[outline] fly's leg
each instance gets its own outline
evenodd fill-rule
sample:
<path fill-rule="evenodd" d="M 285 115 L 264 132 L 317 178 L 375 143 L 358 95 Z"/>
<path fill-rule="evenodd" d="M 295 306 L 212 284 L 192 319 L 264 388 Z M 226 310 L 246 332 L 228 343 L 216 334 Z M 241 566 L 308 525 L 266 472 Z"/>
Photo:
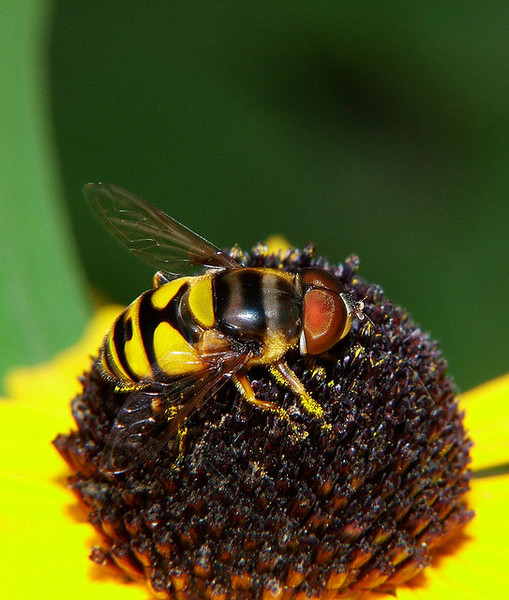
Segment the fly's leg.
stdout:
<path fill-rule="evenodd" d="M 238 390 L 242 395 L 246 401 L 260 409 L 274 413 L 280 418 L 290 424 L 295 434 L 298 438 L 303 439 L 308 436 L 308 432 L 299 430 L 300 429 L 292 420 L 286 411 L 273 402 L 262 400 L 257 398 L 251 385 L 245 374 L 241 372 L 232 376 L 232 379 Z"/>
<path fill-rule="evenodd" d="M 333 428 L 325 420 L 323 409 L 319 403 L 317 403 L 307 391 L 301 381 L 285 361 L 279 361 L 270 365 L 270 371 L 275 380 L 281 385 L 285 386 L 291 390 L 300 400 L 302 407 L 307 414 L 321 422 L 322 429 L 329 431 Z"/>
<path fill-rule="evenodd" d="M 155 290 L 156 289 L 165 284 L 169 283 L 172 279 L 171 277 L 170 277 L 162 271 L 157 271 L 154 275 L 152 281 L 152 286 Z"/>

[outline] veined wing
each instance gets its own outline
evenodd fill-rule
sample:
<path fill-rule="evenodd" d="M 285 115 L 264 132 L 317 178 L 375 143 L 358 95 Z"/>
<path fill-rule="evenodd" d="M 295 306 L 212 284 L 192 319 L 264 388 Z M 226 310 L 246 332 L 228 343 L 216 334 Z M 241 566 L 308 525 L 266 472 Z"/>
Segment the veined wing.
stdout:
<path fill-rule="evenodd" d="M 178 430 L 189 416 L 193 412 L 230 380 L 231 376 L 238 372 L 249 360 L 250 354 L 232 353 L 224 354 L 221 361 L 203 372 L 183 377 L 168 383 L 152 382 L 144 389 L 130 393 L 118 414 L 108 436 L 101 460 L 100 469 L 105 475 L 110 476 L 122 473 L 152 459 L 172 437 L 178 434 Z"/>
<path fill-rule="evenodd" d="M 88 183 L 83 192 L 86 200 L 94 213 L 118 240 L 141 259 L 159 270 L 174 275 L 185 273 L 194 265 L 210 268 L 238 268 L 242 265 L 229 255 L 163 212 L 131 193 L 117 186 L 103 183 Z"/>

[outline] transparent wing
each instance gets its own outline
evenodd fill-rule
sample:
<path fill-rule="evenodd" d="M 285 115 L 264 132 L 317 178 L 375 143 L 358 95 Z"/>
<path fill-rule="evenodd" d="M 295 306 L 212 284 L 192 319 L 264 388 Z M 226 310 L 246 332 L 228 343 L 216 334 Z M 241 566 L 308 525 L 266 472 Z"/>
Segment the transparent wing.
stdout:
<path fill-rule="evenodd" d="M 133 194 L 117 186 L 101 183 L 90 183 L 84 186 L 84 195 L 93 212 L 119 241 L 140 258 L 157 269 L 173 275 L 187 272 L 192 265 L 221 268 L 239 268 L 240 263 L 212 244 L 177 221 Z"/>
<path fill-rule="evenodd" d="M 171 438 L 177 434 L 178 430 L 190 414 L 202 405 L 208 398 L 216 393 L 236 373 L 247 363 L 250 355 L 229 353 L 224 355 L 220 363 L 201 373 L 181 378 L 169 383 L 153 382 L 149 387 L 130 393 L 118 414 L 106 441 L 100 465 L 101 471 L 108 476 L 123 473 L 153 458 Z"/>

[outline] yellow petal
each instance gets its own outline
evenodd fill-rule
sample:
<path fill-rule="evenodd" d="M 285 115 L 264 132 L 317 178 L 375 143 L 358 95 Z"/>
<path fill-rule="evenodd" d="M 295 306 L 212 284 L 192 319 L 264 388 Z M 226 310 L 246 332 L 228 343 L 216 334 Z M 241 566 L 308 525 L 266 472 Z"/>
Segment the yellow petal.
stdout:
<path fill-rule="evenodd" d="M 509 504 L 509 476 L 504 476 L 473 480 L 469 499 L 471 505 L 477 512 L 476 518 L 467 525 L 464 531 L 461 542 L 455 542 L 449 546 L 449 553 L 445 550 L 438 555 L 433 565 L 411 583 L 398 589 L 397 598 L 403 600 L 418 600 L 495 599 L 504 596 L 508 581 L 507 568 L 509 557 L 509 547 L 506 542 L 509 531 L 509 520 L 506 515 Z"/>
<path fill-rule="evenodd" d="M 91 321 L 79 343 L 67 350 L 57 355 L 52 361 L 33 367 L 25 367 L 14 369 L 6 376 L 5 385 L 9 399 L 26 404 L 44 406 L 56 415 L 62 411 L 62 407 L 68 407 L 70 398 L 78 392 L 81 388 L 77 377 L 90 368 L 91 356 L 96 355 L 105 333 L 109 328 L 116 317 L 122 309 L 114 305 L 108 305 L 99 309 Z"/>
<path fill-rule="evenodd" d="M 87 521 L 85 512 L 77 504 L 76 498 L 65 486 L 68 470 L 51 443 L 57 432 L 67 430 L 72 424 L 68 401 L 81 388 L 76 376 L 90 365 L 90 355 L 95 354 L 106 329 L 118 313 L 118 307 L 110 307 L 99 311 L 79 344 L 45 365 L 13 371 L 6 382 L 11 396 L 0 404 L 0 566 L 0 599 L 66 598 L 123 599 L 147 597 L 145 584 L 128 581 L 91 563 L 88 559 L 91 547 L 100 541 Z"/>
<path fill-rule="evenodd" d="M 266 241 L 267 249 L 269 253 L 276 253 L 280 251 L 284 252 L 284 251 L 288 250 L 291 246 L 288 242 L 283 236 L 277 235 L 271 235 Z"/>
<path fill-rule="evenodd" d="M 474 442 L 472 453 L 473 463 L 476 470 L 509 464 L 509 375 L 505 375 L 470 391 L 461 396 L 461 405 L 466 410 L 465 424 Z"/>
<path fill-rule="evenodd" d="M 107 571 L 91 563 L 88 559 L 91 546 L 99 542 L 74 496 L 64 485 L 68 471 L 49 441 L 55 432 L 48 427 L 49 421 L 39 426 L 38 414 L 24 409 L 16 413 L 11 405 L 9 412 L 9 434 L 0 442 L 0 540 L 0 599 L 64 598 L 106 600 L 146 598 L 145 584 L 128 582 L 123 578 L 109 575 Z"/>

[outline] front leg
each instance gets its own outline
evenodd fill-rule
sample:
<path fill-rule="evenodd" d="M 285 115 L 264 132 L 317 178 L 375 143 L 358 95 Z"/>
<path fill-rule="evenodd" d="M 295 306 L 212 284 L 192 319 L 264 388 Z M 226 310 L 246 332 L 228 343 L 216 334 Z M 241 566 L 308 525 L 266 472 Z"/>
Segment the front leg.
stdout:
<path fill-rule="evenodd" d="M 301 381 L 289 366 L 282 359 L 270 365 L 270 371 L 274 378 L 279 384 L 290 388 L 299 399 L 304 410 L 307 414 L 321 422 L 322 429 L 330 431 L 332 426 L 326 422 L 323 409 L 319 403 L 317 403 L 307 391 Z"/>
<path fill-rule="evenodd" d="M 273 402 L 258 399 L 245 373 L 244 372 L 240 372 L 232 376 L 232 379 L 238 390 L 246 401 L 260 409 L 274 413 L 283 420 L 289 423 L 292 428 L 294 433 L 299 439 L 303 439 L 308 436 L 308 432 L 302 431 L 292 420 L 286 411 Z"/>

